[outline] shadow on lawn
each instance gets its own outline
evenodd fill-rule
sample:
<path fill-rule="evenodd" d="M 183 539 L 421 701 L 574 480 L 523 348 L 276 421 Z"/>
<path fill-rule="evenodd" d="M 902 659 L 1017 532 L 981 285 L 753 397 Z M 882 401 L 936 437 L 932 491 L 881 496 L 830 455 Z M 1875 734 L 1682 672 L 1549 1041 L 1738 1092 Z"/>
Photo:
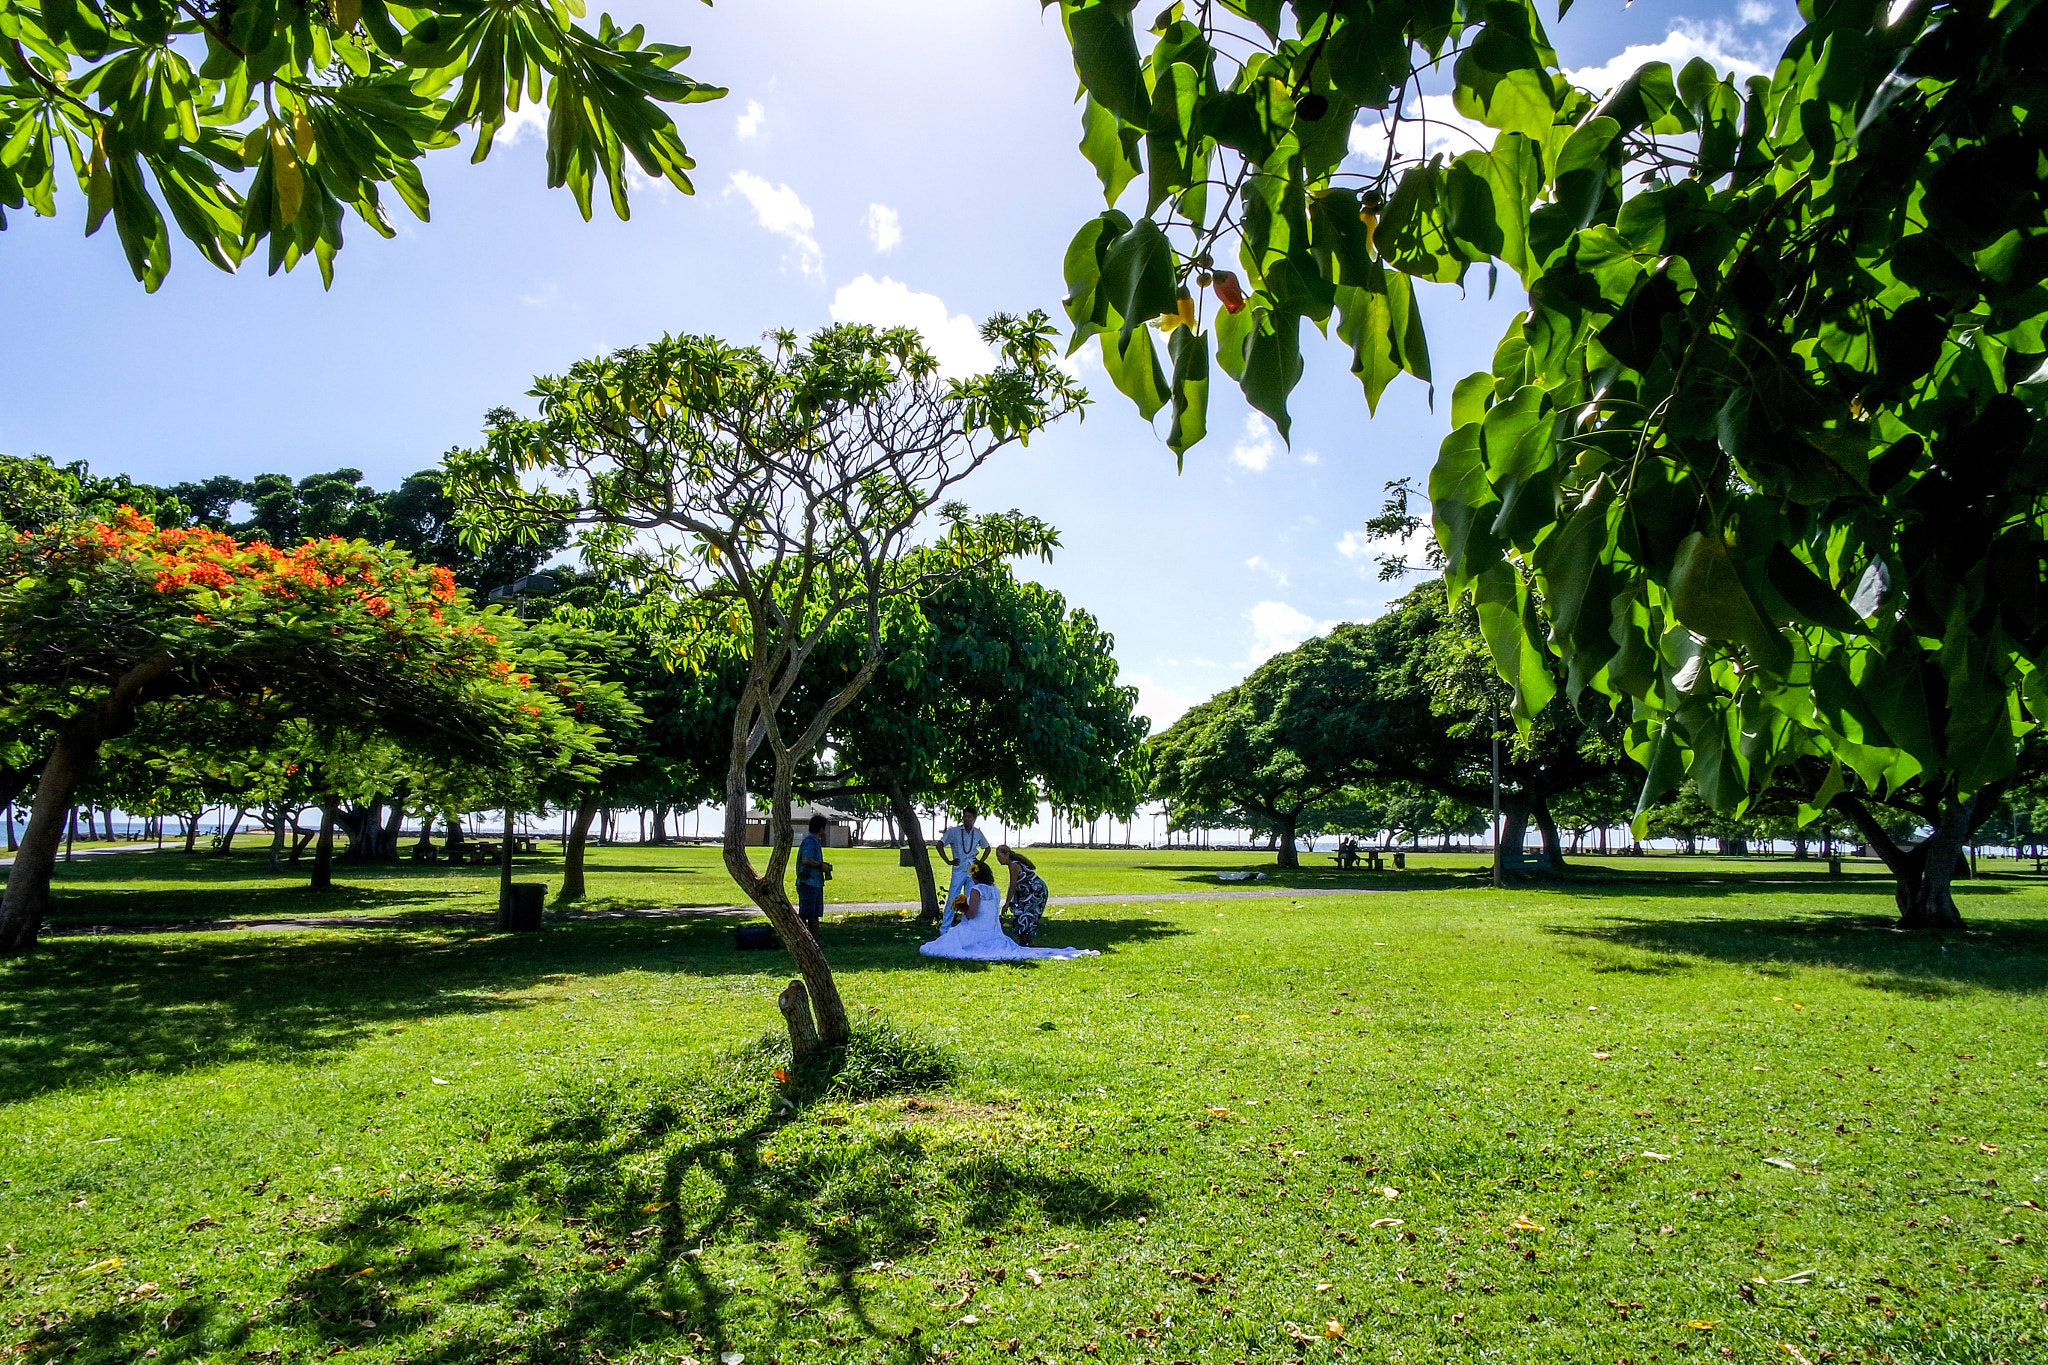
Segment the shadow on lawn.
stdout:
<path fill-rule="evenodd" d="M 1877 917 L 1860 908 L 1785 916 L 1730 916 L 1658 919 L 1613 915 L 1593 924 L 1551 925 L 1548 932 L 1583 945 L 1606 945 L 1655 955 L 1646 960 L 1608 953 L 1592 971 L 1650 975 L 1677 975 L 1692 971 L 1702 958 L 1781 974 L 1795 968 L 1822 968 L 1863 974 L 1863 984 L 1874 989 L 1914 995 L 1944 995 L 1975 988 L 2031 995 L 2048 988 L 2048 924 L 2040 920 L 1974 918 L 1966 930 L 1940 937 L 1898 930 L 1891 916 Z M 1958 884 L 1957 893 L 1985 888 Z"/>
<path fill-rule="evenodd" d="M 524 1009 L 528 1002 L 492 994 L 528 989 L 550 975 L 597 977 L 628 971 L 785 979 L 792 969 L 786 953 L 736 952 L 730 920 L 621 920 L 555 924 L 539 934 L 391 929 L 270 934 L 216 933 L 155 937 L 50 939 L 35 952 L 0 964 L 0 1105 L 130 1072 L 169 1074 L 245 1060 L 287 1064 L 310 1063 L 364 1042 L 376 1031 L 421 1017 Z M 915 945 L 931 934 L 906 916 L 866 915 L 824 927 L 826 953 L 841 971 L 923 969 Z M 1182 933 L 1168 925 L 1128 920 L 1061 917 L 1047 923 L 1061 943 L 1104 950 Z M 764 1019 L 774 1016 L 764 982 Z"/>
<path fill-rule="evenodd" d="M 268 1319 L 216 1324 L 196 1296 L 191 1319 L 170 1321 L 155 1342 L 160 1362 L 239 1352 L 260 1325 L 288 1334 L 284 1356 L 396 1345 L 460 1304 L 489 1304 L 496 1312 L 403 1344 L 415 1365 L 493 1361 L 585 1363 L 655 1343 L 708 1359 L 731 1347 L 735 1330 L 797 1344 L 808 1335 L 837 1346 L 861 1337 L 921 1361 L 916 1322 L 891 1322 L 892 1310 L 870 1303 L 870 1286 L 893 1259 L 921 1250 L 945 1232 L 926 1208 L 935 1186 L 960 1197 L 965 1230 L 995 1232 L 1046 1225 L 1091 1228 L 1158 1212 L 1155 1197 L 1136 1185 L 1111 1185 L 1058 1169 L 1034 1150 L 992 1151 L 978 1129 L 944 1131 L 926 1120 L 952 1112 L 945 1101 L 876 1105 L 884 1124 L 830 1130 L 828 1141 L 778 1156 L 772 1143 L 796 1124 L 763 1112 L 765 1095 L 736 1069 L 647 1093 L 613 1085 L 557 1100 L 545 1120 L 499 1162 L 488 1181 L 424 1182 L 400 1193 L 376 1192 L 320 1232 L 323 1265 L 299 1272 L 270 1303 Z M 157 1330 L 161 1312 L 124 1304 L 40 1332 L 42 1350 L 96 1360 Z M 796 1269 L 759 1297 L 730 1285 L 733 1252 L 750 1245 L 756 1270 Z"/>

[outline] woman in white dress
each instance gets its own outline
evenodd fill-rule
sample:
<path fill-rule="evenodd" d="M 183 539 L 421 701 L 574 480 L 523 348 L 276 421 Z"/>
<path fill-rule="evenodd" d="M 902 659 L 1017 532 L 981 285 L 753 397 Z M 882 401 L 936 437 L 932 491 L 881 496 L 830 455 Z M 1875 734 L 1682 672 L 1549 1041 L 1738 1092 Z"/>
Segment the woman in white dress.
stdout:
<path fill-rule="evenodd" d="M 985 863 L 976 863 L 972 872 L 972 880 L 964 894 L 967 903 L 959 918 L 935 940 L 920 945 L 920 952 L 926 956 L 951 959 L 992 961 L 1062 959 L 1099 955 L 1094 950 L 1022 946 L 1003 933 L 1001 923 L 1001 896 L 994 884 L 994 874 Z"/>

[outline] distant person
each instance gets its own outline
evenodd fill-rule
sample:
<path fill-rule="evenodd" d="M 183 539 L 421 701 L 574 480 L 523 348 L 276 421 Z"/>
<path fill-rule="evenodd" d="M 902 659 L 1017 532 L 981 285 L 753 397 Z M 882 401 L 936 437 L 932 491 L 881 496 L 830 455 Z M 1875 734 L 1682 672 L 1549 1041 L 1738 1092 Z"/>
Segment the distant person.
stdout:
<path fill-rule="evenodd" d="M 797 855 L 798 914 L 814 937 L 824 911 L 824 884 L 831 874 L 831 865 L 823 859 L 823 834 L 830 823 L 823 815 L 813 815 L 809 821 L 807 834 L 800 843 Z"/>
<path fill-rule="evenodd" d="M 953 923 L 956 900 L 965 893 L 971 881 L 971 871 L 974 864 L 984 860 L 990 851 L 990 846 L 984 835 L 975 827 L 979 810 L 971 804 L 961 808 L 958 824 L 945 830 L 940 839 L 941 855 L 950 867 L 951 874 L 941 926 L 942 931 Z"/>
<path fill-rule="evenodd" d="M 1049 890 L 1030 859 L 1003 844 L 994 849 L 994 858 L 1008 869 L 1009 877 L 1003 908 L 1011 913 L 1014 939 L 1022 946 L 1032 945 L 1049 901 Z"/>

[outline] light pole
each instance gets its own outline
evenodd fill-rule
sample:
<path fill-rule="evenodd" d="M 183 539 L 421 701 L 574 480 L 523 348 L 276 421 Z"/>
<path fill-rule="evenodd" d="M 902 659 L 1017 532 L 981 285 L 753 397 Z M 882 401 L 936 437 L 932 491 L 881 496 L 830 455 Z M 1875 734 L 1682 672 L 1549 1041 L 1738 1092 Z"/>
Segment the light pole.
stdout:
<path fill-rule="evenodd" d="M 1500 751 L 1500 718 L 1497 700 L 1493 708 L 1491 759 L 1492 782 L 1493 884 L 1496 888 L 1503 888 L 1505 871 L 1501 842 Z"/>

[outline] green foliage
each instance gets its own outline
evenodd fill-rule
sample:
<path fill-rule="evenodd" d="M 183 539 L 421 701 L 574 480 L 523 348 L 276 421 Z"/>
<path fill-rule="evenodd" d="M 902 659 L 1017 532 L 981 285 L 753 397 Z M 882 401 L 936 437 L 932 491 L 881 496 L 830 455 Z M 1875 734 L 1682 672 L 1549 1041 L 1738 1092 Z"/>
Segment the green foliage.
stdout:
<path fill-rule="evenodd" d="M 857 1102 L 942 1089 L 958 1079 L 962 1068 L 955 1052 L 881 1017 L 863 1015 L 855 1020 L 846 1043 L 822 1049 L 800 1063 L 792 1061 L 787 1033 L 767 1033 L 736 1057 L 734 1065 L 742 1077 L 758 1078 L 780 1067 L 789 1078 L 780 1089 L 794 1100 L 807 1104 L 826 1098 Z"/>
<path fill-rule="evenodd" d="M 162 0 L 6 0 L 0 20 L 0 206 L 54 216 L 62 162 L 85 195 L 88 236 L 111 216 L 134 276 L 153 292 L 169 270 L 171 225 L 217 267 L 232 271 L 267 239 L 270 273 L 312 255 L 330 285 L 346 207 L 383 237 L 395 234 L 380 192 L 387 187 L 423 222 L 429 202 L 419 164 L 431 149 L 454 146 L 465 129 L 474 131 L 473 162 L 486 158 L 496 135 L 524 103 L 547 106 L 547 183 L 569 189 L 587 220 L 594 186 L 602 183 L 619 218 L 628 217 L 627 162 L 689 194 L 691 160 L 664 105 L 714 100 L 726 93 L 677 72 L 690 49 L 646 40 L 642 28 L 621 29 L 605 14 L 593 34 L 581 26 L 582 0 L 429 0 L 414 6 L 375 0 L 218 4 Z"/>
<path fill-rule="evenodd" d="M 1126 235 L 1165 233 L 1174 246 L 1173 277 L 1233 294 L 1213 256 L 1234 235 L 1254 292 L 1214 327 L 1223 366 L 1282 427 L 1298 330 L 1382 275 L 1457 281 L 1475 264 L 1514 269 L 1530 300 L 1485 372 L 1459 381 L 1428 495 L 1453 592 L 1471 594 L 1520 723 L 1542 711 L 1553 655 L 1574 698 L 1591 688 L 1631 715 L 1628 748 L 1649 772 L 1642 808 L 1687 775 L 1717 809 L 1737 809 L 1800 759 L 1837 760 L 1873 792 L 1920 781 L 1924 800 L 1955 800 L 2014 777 L 2021 737 L 2035 724 L 2048 623 L 2040 546 L 2048 535 L 2048 428 L 2042 422 L 2048 196 L 2040 170 L 2048 5 L 1942 0 L 1887 12 L 1842 2 L 1811 5 L 1772 74 L 1738 84 L 1702 62 L 1646 65 L 1598 104 L 1563 79 L 1533 7 L 1517 0 L 1357 7 L 1277 2 L 1260 17 L 1273 42 L 1246 42 L 1214 11 L 1162 13 L 1149 58 L 1106 43 L 1076 69 L 1099 105 L 1135 77 L 1150 96 L 1146 156 L 1236 158 L 1219 195 L 1184 190 L 1128 226 L 1114 209 L 1083 232 L 1098 248 L 1067 257 L 1076 339 L 1125 323 L 1117 299 L 1161 313 L 1157 288 L 1101 295 L 1090 261 L 1112 259 Z M 1449 57 L 1458 109 L 1497 131 L 1492 147 L 1415 161 L 1396 152 L 1419 71 Z M 1354 175 L 1317 154 L 1319 123 L 1360 106 L 1383 111 L 1390 137 L 1378 165 Z M 1393 292 L 1356 365 L 1371 398 L 1392 366 Z M 1196 113 L 1183 137 L 1156 112 L 1189 82 Z"/>

